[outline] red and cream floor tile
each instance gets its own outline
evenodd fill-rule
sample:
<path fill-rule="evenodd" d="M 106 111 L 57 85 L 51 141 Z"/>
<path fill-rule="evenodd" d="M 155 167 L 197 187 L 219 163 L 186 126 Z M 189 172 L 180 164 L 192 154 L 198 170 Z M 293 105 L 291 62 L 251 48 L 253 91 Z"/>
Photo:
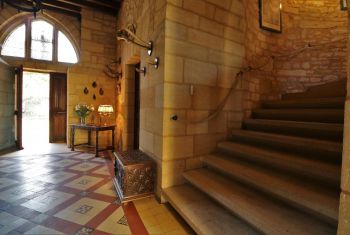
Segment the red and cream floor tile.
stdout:
<path fill-rule="evenodd" d="M 113 175 L 113 164 L 112 155 L 107 153 L 96 159 L 93 154 L 78 152 L 63 151 L 59 153 L 44 154 L 24 153 L 6 155 L 0 157 L 0 234 L 110 234 L 121 235 L 134 234 L 138 235 L 149 234 L 190 234 L 189 230 L 167 206 L 159 204 L 154 198 L 144 199 L 119 206 L 112 179 Z"/>

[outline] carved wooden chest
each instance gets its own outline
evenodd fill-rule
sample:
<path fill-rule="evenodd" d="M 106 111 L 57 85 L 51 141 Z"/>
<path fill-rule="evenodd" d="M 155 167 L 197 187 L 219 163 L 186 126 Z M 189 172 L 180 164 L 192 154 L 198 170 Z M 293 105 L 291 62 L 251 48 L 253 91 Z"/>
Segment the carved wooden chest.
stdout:
<path fill-rule="evenodd" d="M 149 196 L 154 193 L 154 189 L 156 174 L 156 170 L 154 161 L 148 156 L 140 150 L 130 150 L 132 151 L 118 152 L 114 152 L 115 158 L 115 174 L 114 183 L 119 197 L 122 203 L 125 202 Z"/>

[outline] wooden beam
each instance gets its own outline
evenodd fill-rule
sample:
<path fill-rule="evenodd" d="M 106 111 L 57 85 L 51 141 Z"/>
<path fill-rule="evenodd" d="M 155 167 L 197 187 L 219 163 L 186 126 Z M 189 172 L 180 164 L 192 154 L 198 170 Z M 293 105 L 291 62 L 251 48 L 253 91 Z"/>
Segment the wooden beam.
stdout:
<path fill-rule="evenodd" d="M 114 9 L 118 10 L 120 1 L 112 0 L 111 0 L 107 2 L 102 0 L 103 1 L 99 0 L 84 0 L 84 1 L 93 3 L 94 4 L 102 6 L 114 8 Z"/>
<path fill-rule="evenodd" d="M 80 12 L 78 12 L 67 10 L 53 6 L 48 5 L 44 4 L 42 6 L 43 10 L 48 10 L 57 12 L 63 14 L 75 17 L 79 19 L 81 19 L 81 15 Z"/>
<path fill-rule="evenodd" d="M 42 3 L 42 9 L 45 10 L 55 11 L 63 14 L 73 16 L 79 18 L 81 18 L 80 12 L 81 10 L 81 8 L 73 5 L 58 3 L 57 1 L 53 0 L 43 0 Z M 32 3 L 28 0 L 26 1 L 29 3 Z"/>
<path fill-rule="evenodd" d="M 67 10 L 70 11 L 77 12 L 77 13 L 81 11 L 81 7 L 66 3 L 57 1 L 55 0 L 42 0 L 42 4 L 48 6 L 55 7 L 61 9 Z"/>
<path fill-rule="evenodd" d="M 86 7 L 96 9 L 103 12 L 110 14 L 115 15 L 117 14 L 119 9 L 119 4 L 118 6 L 114 6 L 110 4 L 103 3 L 91 0 L 56 0 L 56 2 L 61 2 L 65 3 L 70 4 L 81 7 Z"/>

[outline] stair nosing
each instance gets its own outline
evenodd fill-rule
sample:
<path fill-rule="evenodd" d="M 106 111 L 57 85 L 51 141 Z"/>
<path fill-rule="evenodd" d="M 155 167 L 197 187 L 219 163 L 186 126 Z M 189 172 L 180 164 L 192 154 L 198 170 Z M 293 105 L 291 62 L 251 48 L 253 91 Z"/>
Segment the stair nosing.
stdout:
<path fill-rule="evenodd" d="M 334 174 L 340 174 L 340 169 L 336 166 L 332 164 L 327 164 L 311 159 L 306 158 L 302 158 L 295 154 L 286 153 L 279 151 L 272 150 L 268 150 L 254 146 L 238 143 L 234 143 L 229 141 L 226 141 L 218 143 L 218 149 L 231 152 L 231 153 L 238 154 L 240 157 L 245 154 L 244 160 L 249 154 L 249 159 L 254 158 L 253 161 L 268 164 L 272 164 L 276 167 L 286 170 L 298 171 L 296 172 L 300 173 L 304 173 L 299 171 L 301 168 L 305 168 L 310 169 L 311 167 L 318 166 L 318 167 L 313 169 L 313 171 L 310 171 L 314 177 L 333 182 L 339 183 L 339 177 Z M 323 174 L 319 174 L 319 172 L 332 172 L 332 175 L 328 174 L 327 178 Z M 284 156 L 284 160 L 288 159 L 288 164 L 284 161 L 280 162 L 277 160 L 281 160 L 281 156 Z M 290 168 L 294 166 L 293 170 Z"/>
<path fill-rule="evenodd" d="M 292 202 L 302 208 L 307 209 L 320 216 L 327 219 L 334 224 L 337 224 L 338 214 L 338 200 L 333 201 L 333 208 L 330 207 L 330 201 L 326 204 L 322 204 L 322 198 L 326 200 L 326 196 L 323 191 L 322 194 L 312 193 L 316 189 L 312 185 L 287 178 L 280 174 L 262 169 L 248 163 L 243 163 L 234 159 L 230 159 L 219 154 L 210 154 L 201 158 L 206 164 L 219 170 L 239 181 L 246 183 L 286 201 Z M 258 182 L 251 179 L 253 174 L 260 175 L 259 180 L 270 178 L 269 186 L 265 187 L 264 182 Z M 301 192 L 291 191 L 296 188 L 303 189 Z M 270 187 L 274 179 L 273 191 Z M 236 165 L 235 170 L 232 172 L 232 166 Z M 317 205 L 316 203 L 317 198 L 321 200 Z M 289 185 L 283 189 L 284 184 Z M 305 192 L 309 194 L 305 197 Z M 217 164 L 223 162 L 226 164 Z M 240 167 L 242 169 L 237 171 Z M 310 190 L 311 187 L 314 190 Z M 304 195 L 301 196 L 302 192 Z M 332 197 L 329 198 L 331 201 Z"/>
<path fill-rule="evenodd" d="M 231 220 L 229 225 L 234 227 L 233 231 L 230 231 L 230 234 L 235 235 L 258 235 L 260 234 L 244 221 L 240 218 L 231 214 L 231 212 L 215 201 L 207 195 L 203 194 L 203 192 L 193 186 L 189 184 L 180 185 L 174 186 L 164 189 L 164 193 L 166 198 L 168 199 L 170 203 L 183 218 L 189 223 L 196 233 L 205 235 L 203 234 L 217 235 L 219 231 L 208 231 L 208 227 L 212 229 L 214 227 L 218 225 L 222 221 L 218 221 L 212 226 L 207 225 L 207 227 L 203 228 L 203 222 L 197 225 L 193 218 L 197 219 L 205 213 L 193 213 L 195 205 L 201 203 L 201 204 L 205 203 L 207 208 L 209 207 L 211 212 L 212 210 L 217 211 L 219 208 L 222 213 L 224 213 L 224 217 L 230 217 Z M 195 194 L 196 200 L 192 202 L 183 203 L 181 199 L 172 198 L 176 196 L 174 196 L 174 192 L 182 190 L 182 192 L 184 188 L 187 193 L 189 191 Z M 190 212 L 186 211 L 187 207 L 190 207 Z M 181 202 L 181 205 L 177 205 L 177 202 Z M 216 221 L 216 218 L 212 218 L 212 220 Z M 181 192 L 180 197 L 184 194 Z M 195 216 L 190 213 L 197 214 Z M 209 223 L 207 220 L 205 224 Z M 186 212 L 190 214 L 189 215 L 186 214 Z M 239 229 L 236 227 L 239 226 Z"/>
<path fill-rule="evenodd" d="M 341 123 L 330 123 L 318 122 L 300 121 L 286 120 L 270 119 L 250 118 L 247 119 L 243 120 L 243 124 L 248 123 L 260 123 L 264 122 L 266 126 L 267 123 L 271 125 L 276 124 L 285 125 L 289 126 L 295 124 L 308 127 L 314 127 L 316 126 L 324 128 L 328 126 L 327 131 L 333 131 L 335 127 L 340 129 L 335 131 L 342 131 L 343 129 L 343 124 Z"/>
<path fill-rule="evenodd" d="M 242 137 L 243 136 L 247 138 L 251 138 L 268 140 L 270 137 L 275 142 L 285 143 L 287 138 L 288 140 L 292 142 L 292 145 L 303 145 L 302 142 L 303 143 L 307 143 L 305 145 L 310 144 L 317 144 L 319 148 L 324 148 L 328 150 L 330 146 L 336 149 L 336 152 L 342 152 L 342 143 L 334 141 L 327 140 L 323 140 L 311 138 L 307 138 L 298 136 L 294 136 L 282 134 L 269 133 L 250 130 L 239 129 L 232 132 L 231 136 L 238 136 Z M 298 144 L 293 144 L 296 143 Z"/>
<path fill-rule="evenodd" d="M 220 176 L 216 175 L 205 169 L 186 171 L 183 176 L 192 184 L 223 205 L 256 229 L 266 234 L 274 234 L 278 235 L 289 234 L 317 234 L 321 231 L 325 233 L 325 228 L 329 229 L 327 233 L 334 229 L 333 226 L 327 225 L 305 214 L 281 204 L 274 202 L 270 199 L 267 199 L 253 191 L 234 182 L 228 180 Z M 204 176 L 205 184 L 199 182 L 202 180 L 197 178 L 203 177 L 204 173 L 210 176 Z M 299 228 L 300 224 L 308 225 L 302 228 Z M 248 213 L 254 213 L 256 216 L 249 216 Z M 318 231 L 315 231 L 316 225 L 319 226 Z M 272 226 L 271 221 L 277 225 L 278 226 Z M 279 228 L 283 225 L 284 223 L 284 228 Z M 279 215 L 283 212 L 284 216 Z M 285 221 L 288 216 L 288 222 Z M 231 202 L 235 200 L 235 204 Z M 257 212 L 259 215 L 257 218 Z"/>

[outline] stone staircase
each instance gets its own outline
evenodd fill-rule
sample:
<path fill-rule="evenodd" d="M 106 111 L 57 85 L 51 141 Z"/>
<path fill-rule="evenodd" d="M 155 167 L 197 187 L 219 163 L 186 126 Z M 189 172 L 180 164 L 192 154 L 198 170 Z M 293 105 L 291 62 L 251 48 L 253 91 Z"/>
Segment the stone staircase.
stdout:
<path fill-rule="evenodd" d="M 191 170 L 184 173 L 186 184 L 165 189 L 164 194 L 172 205 L 198 234 L 271 234 L 275 235 L 292 234 L 300 235 L 307 234 L 336 234 L 338 218 L 342 148 L 343 124 L 345 93 L 345 81 L 326 84 L 311 88 L 305 92 L 283 95 L 282 100 L 264 102 L 261 109 L 253 110 L 251 118 L 244 121 L 241 130 L 235 130 L 229 140 L 219 143 L 216 152 L 202 158 L 205 168 Z"/>

